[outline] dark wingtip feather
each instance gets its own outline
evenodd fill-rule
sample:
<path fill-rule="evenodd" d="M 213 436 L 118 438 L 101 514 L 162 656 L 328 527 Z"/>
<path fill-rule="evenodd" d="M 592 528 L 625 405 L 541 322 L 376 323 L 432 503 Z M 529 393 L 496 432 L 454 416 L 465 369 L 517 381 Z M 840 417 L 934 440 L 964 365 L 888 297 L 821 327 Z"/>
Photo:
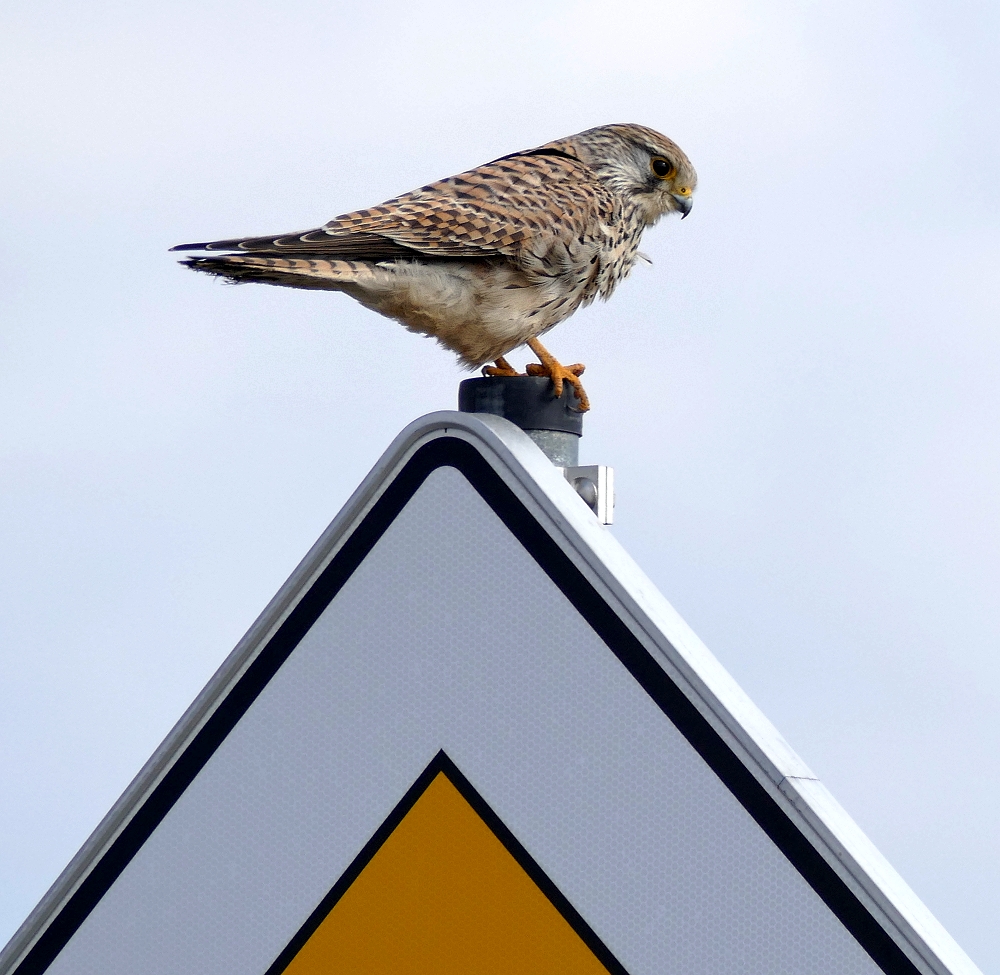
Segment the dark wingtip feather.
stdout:
<path fill-rule="evenodd" d="M 181 251 L 198 250 L 215 251 L 222 250 L 229 251 L 245 249 L 243 245 L 252 245 L 260 241 L 270 242 L 274 238 L 237 238 L 235 239 L 221 240 L 206 242 L 179 244 L 169 249 L 172 251 Z"/>

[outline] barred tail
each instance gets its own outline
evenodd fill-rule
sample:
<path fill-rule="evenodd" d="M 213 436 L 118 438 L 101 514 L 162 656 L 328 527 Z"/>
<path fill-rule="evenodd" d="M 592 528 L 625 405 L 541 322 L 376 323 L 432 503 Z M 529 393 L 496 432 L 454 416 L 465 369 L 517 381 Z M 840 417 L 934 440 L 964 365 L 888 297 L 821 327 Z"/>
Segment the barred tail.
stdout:
<path fill-rule="evenodd" d="M 359 282 L 372 275 L 373 269 L 370 265 L 354 261 L 301 258 L 285 258 L 235 255 L 190 258 L 180 262 L 193 269 L 225 278 L 237 283 L 250 281 L 268 284 L 309 289 L 342 290 L 347 285 Z"/>

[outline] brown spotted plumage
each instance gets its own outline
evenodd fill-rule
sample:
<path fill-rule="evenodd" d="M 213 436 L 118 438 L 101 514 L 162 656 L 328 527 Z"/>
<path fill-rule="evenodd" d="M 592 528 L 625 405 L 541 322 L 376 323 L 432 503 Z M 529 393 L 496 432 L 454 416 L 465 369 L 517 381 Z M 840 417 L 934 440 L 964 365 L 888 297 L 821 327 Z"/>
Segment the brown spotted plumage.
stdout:
<path fill-rule="evenodd" d="M 227 253 L 185 260 L 189 267 L 234 280 L 345 292 L 373 310 L 401 322 L 410 330 L 433 336 L 471 368 L 498 359 L 528 341 L 543 361 L 531 371 L 549 375 L 560 392 L 563 380 L 573 383 L 587 407 L 579 378 L 582 367 L 562 367 L 537 343 L 537 337 L 598 296 L 607 299 L 636 262 L 641 232 L 667 212 L 688 213 L 697 177 L 687 157 L 672 141 L 650 129 L 635 125 L 608 125 L 508 156 L 377 205 L 340 216 L 318 229 L 301 233 L 181 245 L 173 249 Z M 489 371 L 502 372 L 511 368 L 505 363 Z"/>

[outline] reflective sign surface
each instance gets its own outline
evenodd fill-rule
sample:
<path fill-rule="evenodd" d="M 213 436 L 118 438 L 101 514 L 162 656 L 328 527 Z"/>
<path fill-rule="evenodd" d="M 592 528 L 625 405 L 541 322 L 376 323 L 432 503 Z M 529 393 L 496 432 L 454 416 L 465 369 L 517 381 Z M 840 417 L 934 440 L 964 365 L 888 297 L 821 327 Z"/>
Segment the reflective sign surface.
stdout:
<path fill-rule="evenodd" d="M 68 974 L 266 973 L 438 751 L 443 749 L 567 900 L 631 975 L 662 973 L 869 973 L 879 970 L 859 943 L 580 611 L 458 468 L 434 465 L 315 618 L 56 958 L 49 971 Z"/>

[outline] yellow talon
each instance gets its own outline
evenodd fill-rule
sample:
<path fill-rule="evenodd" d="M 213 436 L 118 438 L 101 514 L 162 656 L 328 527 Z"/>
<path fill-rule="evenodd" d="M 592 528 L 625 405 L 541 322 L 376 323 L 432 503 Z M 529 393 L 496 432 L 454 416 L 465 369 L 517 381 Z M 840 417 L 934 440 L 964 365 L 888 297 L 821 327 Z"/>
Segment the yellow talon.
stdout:
<path fill-rule="evenodd" d="M 482 369 L 483 376 L 513 376 L 526 375 L 516 371 L 503 356 L 496 358 L 494 366 L 487 366 Z"/>
<path fill-rule="evenodd" d="M 568 382 L 573 388 L 579 401 L 578 411 L 582 413 L 590 409 L 589 399 L 579 378 L 585 370 L 585 366 L 580 363 L 565 366 L 558 362 L 541 344 L 536 338 L 530 338 L 527 344 L 540 360 L 540 364 L 527 364 L 526 373 L 533 376 L 547 376 L 552 380 L 555 397 L 561 397 L 563 390 L 563 383 Z"/>

